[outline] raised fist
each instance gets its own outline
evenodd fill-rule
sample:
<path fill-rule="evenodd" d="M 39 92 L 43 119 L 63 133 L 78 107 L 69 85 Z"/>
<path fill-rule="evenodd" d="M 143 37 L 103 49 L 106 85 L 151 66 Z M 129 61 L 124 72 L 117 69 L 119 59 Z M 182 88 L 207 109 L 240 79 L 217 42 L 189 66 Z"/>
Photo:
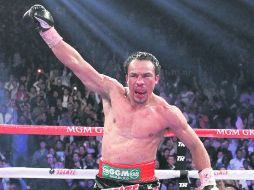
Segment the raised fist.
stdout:
<path fill-rule="evenodd" d="M 32 20 L 33 24 L 34 22 L 35 27 L 38 31 L 43 32 L 47 30 L 53 26 L 54 26 L 54 21 L 52 16 L 50 12 L 47 10 L 41 5 L 34 5 L 24 14 L 23 18 L 26 20 Z"/>

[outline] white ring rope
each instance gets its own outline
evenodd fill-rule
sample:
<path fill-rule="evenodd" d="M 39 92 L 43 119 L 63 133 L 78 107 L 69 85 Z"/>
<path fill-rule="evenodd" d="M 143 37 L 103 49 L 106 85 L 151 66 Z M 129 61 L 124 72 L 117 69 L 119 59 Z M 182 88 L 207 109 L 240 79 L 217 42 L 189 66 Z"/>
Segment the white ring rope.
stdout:
<path fill-rule="evenodd" d="M 35 178 L 58 179 L 95 179 L 96 174 L 98 173 L 98 169 L 59 169 L 41 168 L 37 168 L 15 167 L 7 167 L 5 168 L 0 168 L 0 178 Z M 230 180 L 254 180 L 254 170 L 214 170 L 215 178 L 225 180 L 225 179 Z M 180 178 L 180 170 L 155 170 L 155 174 L 157 178 L 162 179 Z M 199 178 L 197 170 L 188 171 L 188 178 Z"/>

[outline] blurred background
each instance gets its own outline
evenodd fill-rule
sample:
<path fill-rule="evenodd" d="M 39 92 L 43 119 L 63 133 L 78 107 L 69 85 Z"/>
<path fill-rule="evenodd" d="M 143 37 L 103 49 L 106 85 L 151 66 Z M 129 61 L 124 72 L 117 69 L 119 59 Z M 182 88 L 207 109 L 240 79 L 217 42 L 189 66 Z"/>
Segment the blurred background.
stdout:
<path fill-rule="evenodd" d="M 254 125 L 254 92 L 253 88 L 254 56 L 254 2 L 250 0 L 216 0 L 212 1 L 206 0 L 138 0 L 72 0 L 44 0 L 40 1 L 26 0 L 19 2 L 12 0 L 0 0 L 0 107 L 0 123 L 13 124 L 102 126 L 104 121 L 100 96 L 86 89 L 69 69 L 65 68 L 55 57 L 31 25 L 22 21 L 23 14 L 34 4 L 41 4 L 51 12 L 55 21 L 55 27 L 67 43 L 71 45 L 95 68 L 100 72 L 115 78 L 125 85 L 123 63 L 129 54 L 138 51 L 145 51 L 154 54 L 158 59 L 162 67 L 161 80 L 156 89 L 156 93 L 161 95 L 168 103 L 179 106 L 192 128 L 253 129 Z M 91 137 L 76 137 L 17 135 L 0 135 L 0 167 L 11 166 L 69 168 L 97 168 L 100 155 L 101 138 Z M 254 169 L 254 139 L 217 139 L 207 138 L 202 140 L 209 151 L 214 169 Z M 56 184 L 63 189 L 91 189 L 94 180 L 55 180 L 54 184 L 52 180 L 2 179 L 0 189 L 55 189 Z M 158 169 L 174 169 L 174 162 L 176 154 L 175 138 L 164 139 L 158 151 Z M 239 189 L 254 189 L 254 182 L 248 181 L 224 181 L 224 186 L 232 185 Z M 162 181 L 162 189 L 176 188 L 174 180 Z M 192 169 L 191 158 L 189 158 L 189 168 Z M 193 181 L 193 188 L 199 182 Z M 41 187 L 40 183 L 46 184 Z"/>

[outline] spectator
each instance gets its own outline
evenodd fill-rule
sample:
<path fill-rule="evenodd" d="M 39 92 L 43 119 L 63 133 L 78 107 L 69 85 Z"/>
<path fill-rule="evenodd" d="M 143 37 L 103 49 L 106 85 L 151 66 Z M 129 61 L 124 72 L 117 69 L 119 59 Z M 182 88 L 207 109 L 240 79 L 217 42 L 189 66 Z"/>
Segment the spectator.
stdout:
<path fill-rule="evenodd" d="M 55 150 L 57 158 L 57 160 L 61 161 L 62 163 L 65 159 L 65 154 L 64 150 L 65 150 L 63 142 L 60 140 L 58 140 L 56 141 Z"/>
<path fill-rule="evenodd" d="M 28 93 L 30 102 L 31 102 L 33 98 L 34 100 L 37 95 L 36 88 L 32 86 L 29 91 Z"/>
<path fill-rule="evenodd" d="M 46 103 L 43 99 L 42 97 L 38 96 L 36 96 L 36 99 L 34 103 L 32 103 L 32 120 L 36 123 L 38 124 L 38 122 L 40 119 L 44 119 L 42 118 L 41 117 L 44 112 L 45 114 L 47 110 L 46 109 Z"/>
<path fill-rule="evenodd" d="M 11 100 L 9 104 L 8 104 L 9 107 L 6 106 L 8 105 L 2 105 L 1 107 L 0 114 L 0 123 L 5 124 L 16 124 L 17 122 L 17 111 L 16 111 L 17 109 L 15 104 L 15 100 Z"/>
<path fill-rule="evenodd" d="M 40 76 L 37 81 L 33 84 L 33 88 L 34 86 L 38 95 L 40 93 L 38 92 L 45 90 L 45 88 L 46 88 L 44 79 L 43 78 L 45 77 Z"/>
<path fill-rule="evenodd" d="M 242 150 L 241 149 L 237 149 L 236 152 L 236 157 L 231 159 L 229 165 L 227 169 L 232 170 L 241 170 L 239 169 L 243 168 L 243 163 L 244 159 L 242 154 Z"/>
<path fill-rule="evenodd" d="M 14 76 L 15 75 L 10 75 L 9 78 L 9 80 L 5 82 L 4 87 L 10 94 L 10 98 L 13 99 L 17 98 L 16 97 L 17 90 L 18 86 L 18 83 Z"/>
<path fill-rule="evenodd" d="M 53 154 L 49 153 L 48 155 L 47 153 L 47 159 L 48 167 L 51 168 L 57 168 L 55 167 L 56 165 L 56 159 Z"/>
<path fill-rule="evenodd" d="M 39 149 L 38 149 L 33 153 L 32 157 L 31 166 L 34 167 L 47 167 L 47 159 L 48 151 L 46 147 L 47 144 L 46 144 L 45 140 L 41 139 L 43 140 L 40 140 L 39 145 Z"/>
<path fill-rule="evenodd" d="M 221 145 L 218 149 L 218 151 L 222 151 L 225 156 L 226 156 L 231 160 L 233 157 L 232 153 L 229 148 L 230 141 L 227 139 L 223 139 Z"/>
<path fill-rule="evenodd" d="M 75 169 L 82 169 L 86 168 L 86 166 L 84 162 L 80 159 L 80 157 L 79 153 L 75 152 L 72 154 L 72 162 L 70 168 Z"/>
<path fill-rule="evenodd" d="M 70 93 L 68 88 L 64 88 L 63 92 L 62 101 L 62 106 L 63 108 L 67 108 L 70 96 L 69 93 Z"/>
<path fill-rule="evenodd" d="M 176 159 L 176 155 L 169 155 L 167 158 L 167 165 L 165 169 L 174 170 L 175 168 Z"/>
<path fill-rule="evenodd" d="M 94 158 L 92 154 L 87 154 L 85 158 L 85 161 L 86 169 L 93 169 L 98 168 L 98 166 L 95 159 Z"/>
<path fill-rule="evenodd" d="M 58 118 L 59 116 L 57 112 L 56 111 L 56 107 L 54 106 L 50 106 L 47 112 L 47 122 L 46 120 L 47 125 L 55 126 L 58 125 Z"/>
<path fill-rule="evenodd" d="M 85 161 L 85 159 L 88 153 L 87 154 L 87 149 L 82 145 L 80 145 L 79 148 L 79 154 L 82 161 Z"/>
<path fill-rule="evenodd" d="M 160 167 L 162 167 L 159 169 L 163 168 L 167 168 L 168 164 L 167 161 L 169 156 L 172 155 L 171 150 L 168 148 L 164 148 L 162 152 L 161 151 L 161 155 L 160 153 L 158 157 Z"/>
<path fill-rule="evenodd" d="M 28 93 L 25 87 L 25 84 L 21 83 L 18 88 L 18 90 L 16 96 L 17 103 L 21 103 L 26 101 L 28 98 Z"/>
<path fill-rule="evenodd" d="M 52 92 L 56 91 L 59 97 L 62 97 L 63 96 L 63 92 L 65 88 L 62 84 L 62 82 L 61 78 L 58 78 L 57 76 L 56 83 L 54 82 L 52 85 L 50 89 L 51 89 L 51 93 Z"/>
<path fill-rule="evenodd" d="M 48 102 L 50 107 L 51 106 L 57 106 L 57 99 L 59 98 L 59 94 L 57 90 L 53 90 L 49 95 Z"/>

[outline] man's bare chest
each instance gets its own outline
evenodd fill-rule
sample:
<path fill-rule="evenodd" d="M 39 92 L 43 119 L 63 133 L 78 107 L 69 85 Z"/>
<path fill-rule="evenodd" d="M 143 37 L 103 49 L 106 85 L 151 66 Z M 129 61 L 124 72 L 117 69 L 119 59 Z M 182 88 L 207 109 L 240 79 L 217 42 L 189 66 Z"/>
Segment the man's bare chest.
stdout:
<path fill-rule="evenodd" d="M 123 104 L 122 106 L 117 109 L 112 109 L 111 115 L 112 119 L 112 127 L 119 133 L 123 135 L 128 135 L 132 137 L 139 138 L 150 138 L 154 136 L 158 136 L 163 130 L 163 128 L 161 120 L 161 116 L 157 113 L 155 109 L 151 107 L 140 109 L 135 110 L 128 107 L 127 105 L 125 108 Z"/>

